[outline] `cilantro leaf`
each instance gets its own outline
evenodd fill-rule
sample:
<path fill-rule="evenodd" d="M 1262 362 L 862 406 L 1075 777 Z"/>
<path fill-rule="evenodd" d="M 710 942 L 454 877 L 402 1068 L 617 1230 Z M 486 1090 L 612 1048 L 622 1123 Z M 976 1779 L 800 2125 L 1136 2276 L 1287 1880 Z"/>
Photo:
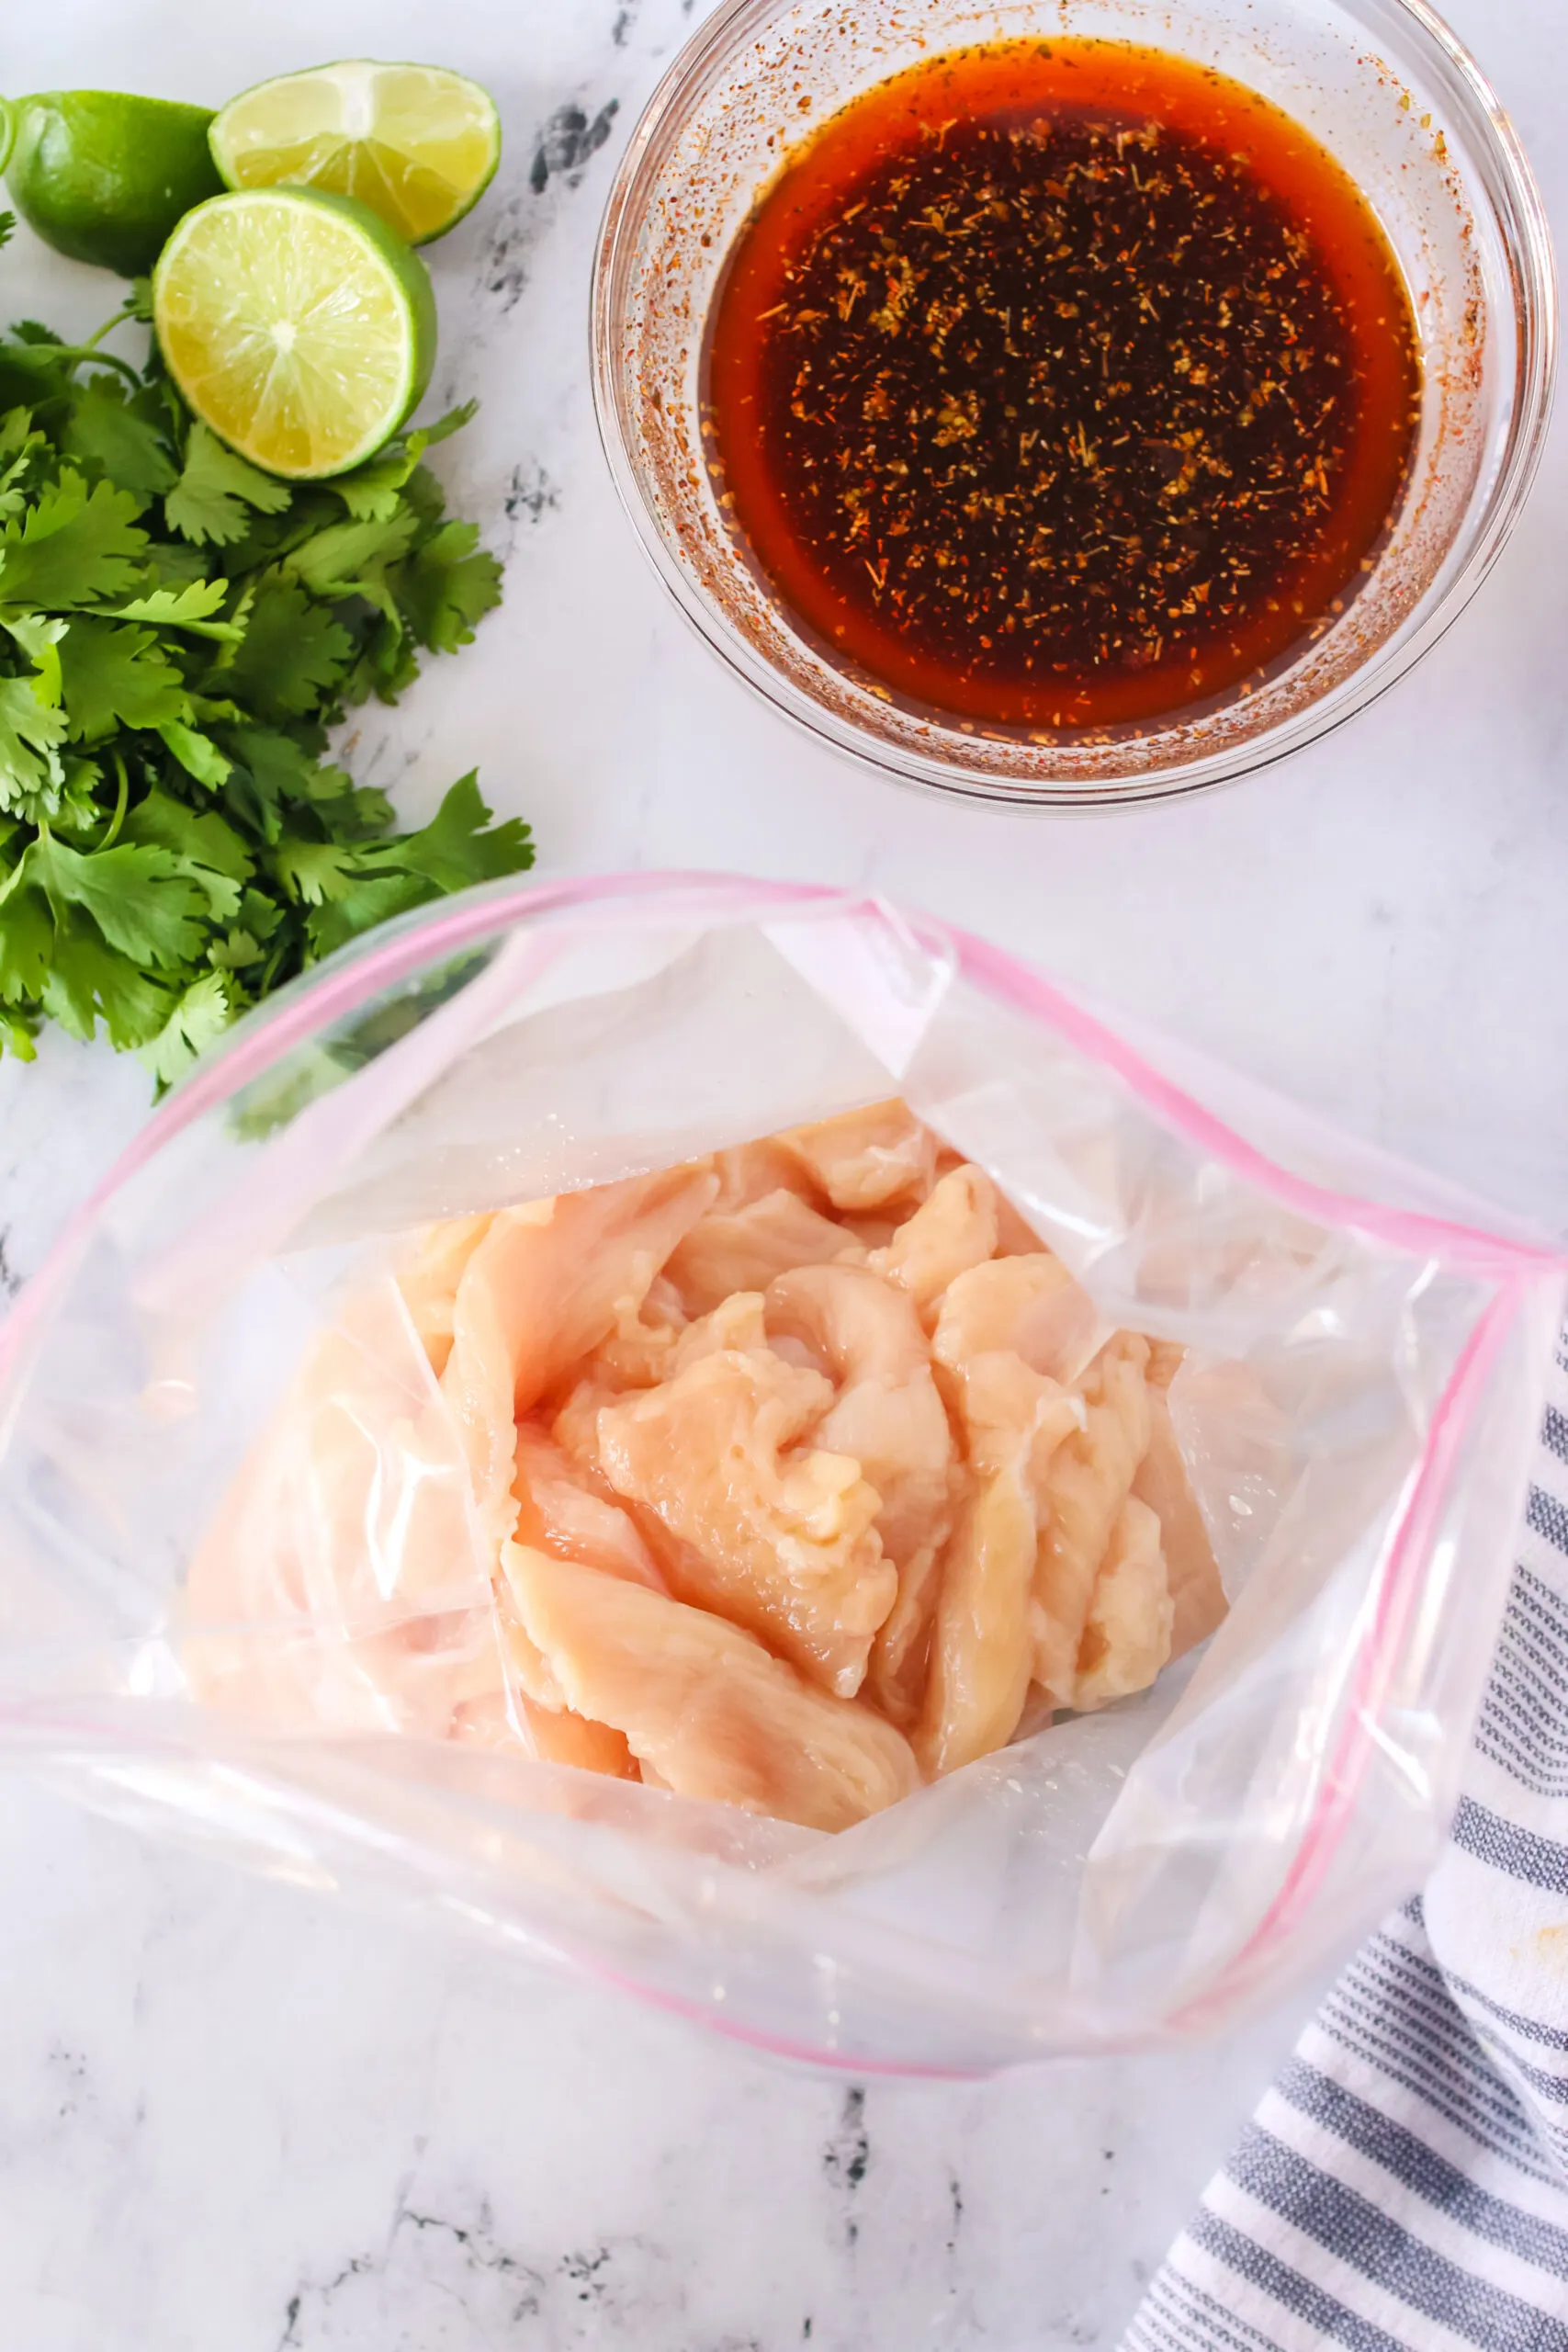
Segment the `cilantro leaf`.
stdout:
<path fill-rule="evenodd" d="M 181 767 L 197 782 L 216 790 L 227 781 L 231 764 L 215 741 L 208 735 L 175 718 L 158 724 L 157 731 Z"/>
<path fill-rule="evenodd" d="M 58 812 L 65 775 L 59 750 L 66 736 L 66 718 L 60 709 L 40 699 L 32 678 L 0 679 L 0 811 L 20 815 L 35 823 Z"/>
<path fill-rule="evenodd" d="M 68 455 L 146 502 L 174 488 L 178 473 L 163 432 L 150 413 L 145 393 L 128 396 L 124 385 L 114 375 L 100 373 L 72 390 L 70 413 L 61 433 L 61 445 Z"/>
<path fill-rule="evenodd" d="M 72 620 L 60 647 L 65 711 L 72 738 L 89 743 L 104 740 L 119 725 L 131 729 L 153 729 L 178 718 L 186 706 L 185 679 L 161 650 L 152 630 L 80 615 Z"/>
<path fill-rule="evenodd" d="M 44 832 L 31 844 L 17 870 L 47 895 L 59 926 L 78 911 L 91 916 L 107 943 L 136 964 L 168 969 L 194 960 L 201 949 L 204 894 L 169 851 L 128 843 L 85 855 Z"/>
<path fill-rule="evenodd" d="M 288 836 L 274 849 L 272 865 L 289 895 L 311 906 L 344 897 L 352 887 L 359 869 L 358 854 L 353 846 L 296 836 Z"/>
<path fill-rule="evenodd" d="M 54 926 L 48 902 L 37 888 L 24 888 L 0 893 L 0 1001 L 13 1006 L 40 1000 L 53 947 Z"/>
<path fill-rule="evenodd" d="M 439 891 L 447 892 L 530 868 L 534 860 L 530 827 L 517 819 L 491 828 L 491 812 L 479 791 L 476 772 L 471 771 L 449 787 L 433 821 L 422 831 L 388 846 L 386 854 L 410 873 L 422 876 Z"/>
<path fill-rule="evenodd" d="M 223 671 L 224 690 L 233 700 L 249 704 L 263 719 L 277 719 L 311 711 L 337 684 L 353 657 L 353 639 L 327 609 L 314 602 L 294 582 L 273 575 L 259 581 L 243 641 Z"/>
<path fill-rule="evenodd" d="M 266 514 L 281 513 L 288 507 L 292 494 L 288 485 L 260 471 L 230 449 L 199 420 L 192 424 L 180 478 L 164 501 L 164 517 L 171 530 L 191 540 L 223 545 L 242 539 L 250 524 L 247 506 Z"/>
<path fill-rule="evenodd" d="M 471 400 L 452 409 L 429 427 L 421 428 L 384 448 L 350 473 L 333 478 L 329 485 L 356 519 L 383 521 L 389 519 L 399 510 L 399 494 L 414 472 L 425 450 L 445 439 L 471 421 L 478 409 L 478 401 Z"/>
<path fill-rule="evenodd" d="M 45 1012 L 78 1038 L 90 1041 L 100 1018 L 118 1050 L 138 1049 L 156 1035 L 168 1017 L 169 992 L 124 956 L 107 947 L 90 924 L 68 910 L 57 916 L 51 958 L 39 998 Z"/>
<path fill-rule="evenodd" d="M 37 1023 L 36 1015 L 27 1012 L 19 1014 L 0 1012 L 0 1056 L 9 1053 L 16 1059 L 25 1062 L 36 1061 L 37 1054 L 33 1039 Z"/>
<path fill-rule="evenodd" d="M 143 566 L 148 537 L 135 524 L 140 509 L 137 498 L 105 479 L 88 486 L 81 472 L 62 466 L 56 481 L 40 492 L 20 523 L 8 519 L 0 537 L 0 601 L 34 609 L 69 610 L 126 594 Z"/>
<path fill-rule="evenodd" d="M 221 642 L 238 644 L 245 634 L 243 623 L 218 621 L 213 616 L 228 599 L 229 582 L 198 579 L 178 587 L 159 586 L 115 607 L 110 617 L 150 621 L 164 628 L 179 628 Z"/>
<path fill-rule="evenodd" d="M 165 849 L 177 858 L 182 869 L 205 893 L 209 913 L 215 922 L 228 922 L 240 911 L 243 885 L 254 871 L 254 861 L 239 835 L 216 810 L 197 810 L 155 788 L 128 817 L 119 838 L 126 842 Z"/>
<path fill-rule="evenodd" d="M 162 1029 L 141 1050 L 141 1057 L 162 1087 L 173 1084 L 189 1069 L 205 1047 L 215 1041 L 230 1024 L 232 1015 L 229 992 L 221 977 L 214 971 L 196 979 L 176 1001 Z"/>
<path fill-rule="evenodd" d="M 453 521 L 443 524 L 403 566 L 396 593 L 401 609 L 418 642 L 434 650 L 449 652 L 472 640 L 474 623 L 501 602 L 501 566 L 495 558 L 478 548 L 479 530 L 473 524 Z"/>
<path fill-rule="evenodd" d="M 367 580 L 378 580 L 387 564 L 403 558 L 418 530 L 418 518 L 405 508 L 384 519 L 352 520 L 331 525 L 313 535 L 280 560 L 279 570 L 318 597 L 333 598 L 366 593 Z"/>
<path fill-rule="evenodd" d="M 5 628 L 33 665 L 36 678 L 35 692 L 39 701 L 57 707 L 62 695 L 62 674 L 59 646 L 70 625 L 65 619 L 0 609 L 0 626 Z"/>

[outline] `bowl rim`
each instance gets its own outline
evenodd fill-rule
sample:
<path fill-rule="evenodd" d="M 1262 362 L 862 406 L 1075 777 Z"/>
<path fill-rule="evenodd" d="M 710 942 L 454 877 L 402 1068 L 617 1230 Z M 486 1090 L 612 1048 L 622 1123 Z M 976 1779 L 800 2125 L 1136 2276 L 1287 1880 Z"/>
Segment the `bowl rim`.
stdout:
<path fill-rule="evenodd" d="M 1540 468 L 1553 405 L 1559 351 L 1559 287 L 1553 243 L 1540 186 L 1510 116 L 1466 44 L 1426 0 L 1379 0 L 1406 23 L 1415 43 L 1428 42 L 1459 79 L 1475 111 L 1496 187 L 1490 207 L 1508 261 L 1517 344 L 1511 411 L 1505 447 L 1484 486 L 1474 538 L 1460 567 L 1415 626 L 1397 629 L 1345 678 L 1258 737 L 1201 754 L 1178 767 L 1134 772 L 1125 777 L 1018 782 L 875 740 L 853 718 L 833 712 L 795 684 L 735 630 L 674 556 L 623 425 L 616 386 L 620 320 L 613 305 L 616 264 L 636 215 L 633 202 L 643 161 L 660 129 L 705 68 L 746 28 L 760 28 L 795 0 L 721 0 L 670 61 L 632 130 L 605 204 L 596 242 L 589 311 L 590 374 L 597 433 L 611 479 L 643 553 L 690 627 L 733 675 L 811 739 L 899 784 L 936 794 L 1019 810 L 1079 814 L 1179 799 L 1241 782 L 1330 737 L 1405 678 L 1446 636 L 1493 571 L 1529 496 Z"/>

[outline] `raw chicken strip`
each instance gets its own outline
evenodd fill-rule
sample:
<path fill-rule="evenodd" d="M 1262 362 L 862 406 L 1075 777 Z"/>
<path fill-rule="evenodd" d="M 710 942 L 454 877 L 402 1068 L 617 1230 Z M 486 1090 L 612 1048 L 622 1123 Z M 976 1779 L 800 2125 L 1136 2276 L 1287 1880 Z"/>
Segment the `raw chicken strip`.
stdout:
<path fill-rule="evenodd" d="M 539 1707 L 519 1692 L 511 1703 L 500 1693 L 459 1710 L 451 1735 L 457 1741 L 517 1754 L 528 1754 L 542 1761 L 566 1764 L 610 1777 L 637 1781 L 639 1771 L 623 1734 L 564 1709 L 554 1711 Z"/>
<path fill-rule="evenodd" d="M 296 1617 L 313 1618 L 342 1631 L 483 1603 L 489 1586 L 489 1565 L 474 1543 L 462 1455 L 395 1286 L 382 1282 L 346 1303 L 335 1326 L 321 1333 L 308 1351 L 276 1417 L 248 1454 L 192 1562 L 186 1589 L 191 1623 L 288 1625 Z"/>
<path fill-rule="evenodd" d="M 891 1100 L 784 1133 L 776 1139 L 820 1187 L 837 1209 L 854 1212 L 874 1212 L 895 1201 L 923 1200 L 931 1189 L 935 1169 L 935 1139 L 899 1100 Z"/>
<path fill-rule="evenodd" d="M 468 1263 L 457 1293 L 452 1349 L 442 1386 L 465 1437 L 482 1523 L 496 1541 L 511 1531 L 514 1423 L 615 1328 L 624 1309 L 640 1306 L 672 1249 L 712 1202 L 717 1180 L 707 1170 L 680 1168 L 500 1212 Z"/>
<path fill-rule="evenodd" d="M 541 1429 L 529 1421 L 518 1425 L 514 1493 L 518 1503 L 517 1539 L 660 1591 L 667 1589 L 649 1547 L 626 1510 L 586 1484 L 586 1477 Z"/>
<path fill-rule="evenodd" d="M 1094 1588 L 1078 1652 L 1071 1704 L 1079 1711 L 1091 1710 L 1148 1688 L 1170 1658 L 1174 1616 L 1161 1541 L 1161 1523 L 1154 1510 L 1130 1498 L 1116 1521 Z"/>
<path fill-rule="evenodd" d="M 923 1764 L 932 1775 L 949 1771 L 1006 1743 L 1018 1729 L 1033 1668 L 1032 1600 L 1043 1498 L 1052 1464 L 1064 1442 L 1081 1433 L 1087 1415 L 1081 1397 L 1008 1349 L 988 1349 L 946 1366 L 964 1434 L 968 1462 L 979 1486 L 943 1565 L 926 1699 L 916 1745 Z M 945 1335 L 951 1352 L 956 1331 L 951 1324 Z"/>
<path fill-rule="evenodd" d="M 986 1352 L 1006 1351 L 1019 1354 L 1032 1368 L 1067 1385 L 1076 1382 L 1111 1334 L 1093 1303 L 1054 1254 L 1040 1253 L 993 1260 L 957 1275 L 946 1290 L 932 1342 L 933 1353 L 943 1365 L 955 1365 Z"/>
<path fill-rule="evenodd" d="M 625 1299 L 617 1308 L 615 1328 L 585 1361 L 588 1371 L 617 1388 L 652 1386 L 668 1374 L 676 1343 L 686 1324 L 685 1308 L 675 1286 L 662 1275 L 655 1279 L 645 1300 L 637 1304 Z"/>
<path fill-rule="evenodd" d="M 928 1329 L 942 1295 L 955 1277 L 991 1259 L 997 1244 L 997 1193 L 988 1177 L 977 1168 L 963 1165 L 940 1178 L 928 1199 L 868 1262 L 909 1295 Z"/>
<path fill-rule="evenodd" d="M 679 1373 L 704 1357 L 728 1351 L 745 1352 L 764 1350 L 768 1344 L 764 1314 L 764 1295 L 760 1292 L 735 1292 L 715 1309 L 689 1325 L 682 1336 L 671 1361 L 671 1373 Z"/>
<path fill-rule="evenodd" d="M 829 1261 L 840 1257 L 863 1258 L 863 1248 L 842 1227 L 820 1214 L 793 1192 L 780 1189 L 734 1213 L 713 1211 L 703 1217 L 670 1258 L 669 1272 L 692 1317 L 707 1314 L 736 1292 L 763 1291 L 776 1276 L 797 1267 Z"/>
<path fill-rule="evenodd" d="M 426 1228 L 418 1238 L 397 1279 L 413 1323 L 437 1377 L 443 1373 L 452 1346 L 454 1305 L 458 1283 L 471 1256 L 492 1223 L 491 1215 L 487 1213 L 450 1219 Z"/>
<path fill-rule="evenodd" d="M 1005 1194 L 998 1193 L 998 1255 L 1004 1257 L 1032 1255 L 1045 1251 L 1048 1246 Z"/>
<path fill-rule="evenodd" d="M 898 1579 L 873 1529 L 880 1499 L 852 1457 L 795 1445 L 833 1402 L 831 1385 L 822 1376 L 759 1350 L 704 1356 L 657 1390 L 599 1407 L 593 1430 L 599 1468 L 616 1492 L 651 1514 L 674 1544 L 661 1548 L 667 1577 L 680 1598 L 723 1611 L 759 1634 L 813 1679 L 847 1698 L 863 1680 L 872 1639 L 894 1603 Z"/>
<path fill-rule="evenodd" d="M 822 1189 L 796 1158 L 776 1138 L 766 1138 L 720 1151 L 714 1156 L 713 1165 L 720 1185 L 714 1205 L 716 1212 L 729 1214 L 747 1207 L 781 1189 L 795 1193 L 818 1208 L 825 1203 Z"/>
<path fill-rule="evenodd" d="M 833 1264 L 799 1270 L 777 1280 L 767 1294 L 767 1335 L 777 1343 L 792 1339 L 810 1351 L 839 1385 L 837 1400 L 813 1434 L 818 1444 L 853 1458 L 881 1499 L 875 1523 L 884 1554 L 898 1571 L 898 1597 L 877 1634 L 869 1667 L 868 1690 L 895 1722 L 908 1724 L 919 1707 L 940 1555 L 952 1530 L 956 1467 L 951 1428 L 931 1374 L 928 1348 L 909 1297 L 867 1269 Z"/>
<path fill-rule="evenodd" d="M 964 1433 L 967 1460 L 983 1476 L 1014 1464 L 1032 1488 L 1037 1511 L 1043 1510 L 1044 1484 L 1057 1450 L 1066 1439 L 1083 1430 L 1087 1421 L 1087 1409 L 1078 1393 L 1030 1366 L 1014 1352 L 998 1350 L 977 1355 L 958 1369 L 954 1384 L 958 1416 Z"/>
<path fill-rule="evenodd" d="M 1034 1675 L 1055 1704 L 1072 1705 L 1077 1657 L 1097 1576 L 1149 1442 L 1151 1412 L 1145 1375 L 1149 1342 L 1139 1335 L 1122 1331 L 1100 1353 L 1081 1384 L 1088 1427 L 1068 1436 L 1055 1453 L 1046 1474 L 1034 1592 Z"/>
<path fill-rule="evenodd" d="M 1173 1427 L 1167 1384 L 1156 1385 L 1151 1362 L 1149 1394 L 1150 1445 L 1134 1480 L 1133 1494 L 1157 1515 L 1161 1527 L 1174 1619 L 1170 1656 L 1178 1658 L 1209 1637 L 1224 1619 L 1228 1606 L 1206 1529 L 1193 1493 Z"/>
<path fill-rule="evenodd" d="M 524 1623 L 577 1712 L 623 1730 L 632 1750 L 664 1785 L 687 1797 L 726 1803 L 828 1832 L 846 1827 L 907 1795 L 918 1785 L 918 1770 L 907 1741 L 870 1711 L 812 1688 L 748 1634 L 713 1615 L 525 1547 L 508 1544 L 502 1561 Z"/>
<path fill-rule="evenodd" d="M 914 1747 L 926 1773 L 934 1779 L 1006 1745 L 1017 1728 L 1031 1680 L 1030 1612 L 1036 1549 L 1036 1517 L 1019 1461 L 983 1478 L 960 1522 L 944 1566 L 931 1651 L 929 1679 Z"/>

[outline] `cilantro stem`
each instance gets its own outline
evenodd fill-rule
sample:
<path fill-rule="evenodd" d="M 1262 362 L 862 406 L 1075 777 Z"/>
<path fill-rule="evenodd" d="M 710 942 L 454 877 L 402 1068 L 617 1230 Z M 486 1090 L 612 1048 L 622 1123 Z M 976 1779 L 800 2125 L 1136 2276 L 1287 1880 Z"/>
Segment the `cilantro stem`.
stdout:
<path fill-rule="evenodd" d="M 144 379 L 130 363 L 115 354 L 98 350 L 90 342 L 84 345 L 48 346 L 48 355 L 51 359 L 90 364 L 111 368 L 121 373 L 138 391 L 145 389 Z"/>
<path fill-rule="evenodd" d="M 118 792 L 117 804 L 107 831 L 103 839 L 96 846 L 96 851 L 103 851 L 111 847 L 118 836 L 127 812 L 129 794 L 129 779 L 125 760 L 117 751 L 111 756 L 118 778 Z"/>
<path fill-rule="evenodd" d="M 94 351 L 107 334 L 122 323 L 137 315 L 135 304 L 127 302 L 86 338 L 85 342 L 75 348 L 83 352 Z"/>

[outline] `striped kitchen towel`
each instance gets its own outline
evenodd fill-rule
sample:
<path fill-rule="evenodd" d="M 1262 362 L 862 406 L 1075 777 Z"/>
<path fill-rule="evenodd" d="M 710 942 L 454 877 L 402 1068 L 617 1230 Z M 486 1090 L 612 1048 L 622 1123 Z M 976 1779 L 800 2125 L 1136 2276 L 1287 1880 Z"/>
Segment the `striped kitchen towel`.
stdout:
<path fill-rule="evenodd" d="M 1560 1354 L 1506 1622 L 1451 1835 L 1425 1894 L 1382 1928 L 1344 1973 L 1152 2284 L 1122 2352 L 1304 2352 L 1318 2346 L 1389 2352 L 1568 2352 L 1568 1354 Z"/>

